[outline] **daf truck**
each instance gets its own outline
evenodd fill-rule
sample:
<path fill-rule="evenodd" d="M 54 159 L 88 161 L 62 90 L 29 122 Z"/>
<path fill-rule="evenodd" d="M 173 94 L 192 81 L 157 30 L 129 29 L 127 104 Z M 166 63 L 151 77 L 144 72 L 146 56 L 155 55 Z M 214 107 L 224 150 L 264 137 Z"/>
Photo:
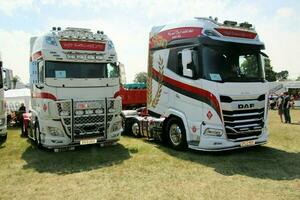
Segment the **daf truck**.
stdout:
<path fill-rule="evenodd" d="M 191 148 L 196 150 L 213 151 L 219 151 L 265 144 L 268 140 L 267 119 L 268 85 L 265 80 L 264 65 L 264 43 L 260 41 L 259 37 L 252 25 L 246 22 L 240 23 L 233 21 L 225 21 L 221 24 L 217 19 L 207 18 L 197 18 L 172 24 L 153 27 L 150 33 L 149 42 L 147 91 L 147 108 L 135 111 L 129 110 L 122 111 L 125 122 L 125 130 L 137 136 L 144 136 L 164 141 L 175 149 Z"/>
<path fill-rule="evenodd" d="M 38 37 L 32 37 L 30 41 L 30 63 L 31 109 L 26 117 L 29 121 L 28 126 L 28 135 L 37 145 L 56 150 L 64 148 L 73 148 L 78 145 L 96 144 L 107 145 L 116 143 L 120 138 L 122 130 L 122 122 L 120 117 L 121 109 L 121 98 L 114 98 L 114 94 L 119 90 L 120 82 L 119 66 L 115 49 L 113 43 L 110 38 L 101 31 L 93 32 L 89 29 L 77 28 L 67 28 L 63 30 L 59 27 L 54 27 L 51 31 Z"/>

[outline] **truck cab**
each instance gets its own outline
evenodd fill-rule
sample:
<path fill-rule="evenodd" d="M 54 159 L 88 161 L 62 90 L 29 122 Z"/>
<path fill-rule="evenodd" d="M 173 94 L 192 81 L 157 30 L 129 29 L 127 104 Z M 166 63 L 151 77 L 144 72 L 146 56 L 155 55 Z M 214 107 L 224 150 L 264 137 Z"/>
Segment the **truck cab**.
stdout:
<path fill-rule="evenodd" d="M 102 31 L 93 32 L 89 29 L 75 28 L 67 28 L 63 30 L 60 28 L 53 28 L 53 30 L 41 36 L 31 38 L 30 63 L 31 105 L 32 105 L 31 116 L 29 124 L 28 136 L 41 146 L 52 149 L 72 147 L 79 145 L 93 144 L 97 143 L 103 145 L 116 143 L 120 137 L 122 129 L 120 116 L 121 110 L 121 98 L 114 98 L 114 94 L 118 91 L 120 84 L 120 77 L 117 56 L 113 43 Z"/>
<path fill-rule="evenodd" d="M 225 21 L 221 23 L 211 18 L 198 18 L 176 23 L 153 27 L 150 33 L 149 43 L 147 97 L 148 120 L 140 117 L 132 123 L 133 131 L 142 130 L 149 130 L 150 136 L 165 140 L 175 149 L 189 148 L 207 151 L 219 151 L 265 144 L 268 138 L 267 127 L 267 109 L 268 87 L 265 80 L 264 67 L 264 47 L 252 25 L 246 22 L 242 23 L 231 21 Z M 127 119 L 133 119 L 131 114 Z"/>

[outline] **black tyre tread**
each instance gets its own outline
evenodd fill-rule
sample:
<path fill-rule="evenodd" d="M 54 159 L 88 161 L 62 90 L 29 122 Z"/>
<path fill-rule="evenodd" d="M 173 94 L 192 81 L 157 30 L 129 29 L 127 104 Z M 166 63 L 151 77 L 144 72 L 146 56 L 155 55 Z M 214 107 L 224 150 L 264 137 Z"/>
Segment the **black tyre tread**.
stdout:
<path fill-rule="evenodd" d="M 186 132 L 185 128 L 183 124 L 182 120 L 176 117 L 171 117 L 167 122 L 166 126 L 166 130 L 164 136 L 167 142 L 173 149 L 178 150 L 183 150 L 187 149 Z M 175 123 L 179 125 L 182 131 L 182 141 L 179 145 L 175 146 L 171 141 L 169 133 L 169 129 L 172 124 L 176 124 Z"/>
<path fill-rule="evenodd" d="M 36 134 L 37 134 L 37 129 L 39 129 L 39 124 L 38 120 L 36 120 L 34 128 L 34 135 L 35 141 L 34 142 L 39 149 L 42 148 L 42 145 L 40 141 L 41 141 L 40 136 L 40 134 L 39 134 L 38 138 Z M 40 133 L 40 131 L 38 132 Z"/>
<path fill-rule="evenodd" d="M 139 135 L 134 135 L 132 131 L 132 127 L 134 123 L 138 122 L 138 120 L 134 118 L 130 118 L 125 124 L 125 130 L 126 134 L 132 136 L 137 137 L 141 137 L 140 133 Z"/>

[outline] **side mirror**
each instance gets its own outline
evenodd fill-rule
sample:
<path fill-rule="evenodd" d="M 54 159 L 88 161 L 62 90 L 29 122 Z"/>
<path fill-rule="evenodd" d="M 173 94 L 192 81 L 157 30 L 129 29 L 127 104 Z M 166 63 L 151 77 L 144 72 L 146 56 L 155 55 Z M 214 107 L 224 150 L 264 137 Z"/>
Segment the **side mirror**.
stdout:
<path fill-rule="evenodd" d="M 120 63 L 119 64 L 119 68 L 120 82 L 121 85 L 124 85 L 126 82 L 125 68 L 124 64 Z"/>
<path fill-rule="evenodd" d="M 192 53 L 193 51 L 189 49 L 185 49 L 183 50 L 182 51 L 182 58 L 183 74 L 184 76 L 191 77 L 192 79 L 193 75 L 193 70 L 187 68 L 188 64 L 192 63 Z"/>

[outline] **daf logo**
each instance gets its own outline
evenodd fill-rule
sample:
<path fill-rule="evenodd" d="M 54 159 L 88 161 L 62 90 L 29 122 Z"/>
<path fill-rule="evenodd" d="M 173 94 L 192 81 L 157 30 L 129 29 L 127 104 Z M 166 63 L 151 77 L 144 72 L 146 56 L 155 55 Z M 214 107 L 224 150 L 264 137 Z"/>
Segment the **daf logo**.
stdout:
<path fill-rule="evenodd" d="M 238 104 L 238 109 L 244 109 L 253 108 L 254 106 L 254 104 L 252 103 L 250 104 Z"/>

